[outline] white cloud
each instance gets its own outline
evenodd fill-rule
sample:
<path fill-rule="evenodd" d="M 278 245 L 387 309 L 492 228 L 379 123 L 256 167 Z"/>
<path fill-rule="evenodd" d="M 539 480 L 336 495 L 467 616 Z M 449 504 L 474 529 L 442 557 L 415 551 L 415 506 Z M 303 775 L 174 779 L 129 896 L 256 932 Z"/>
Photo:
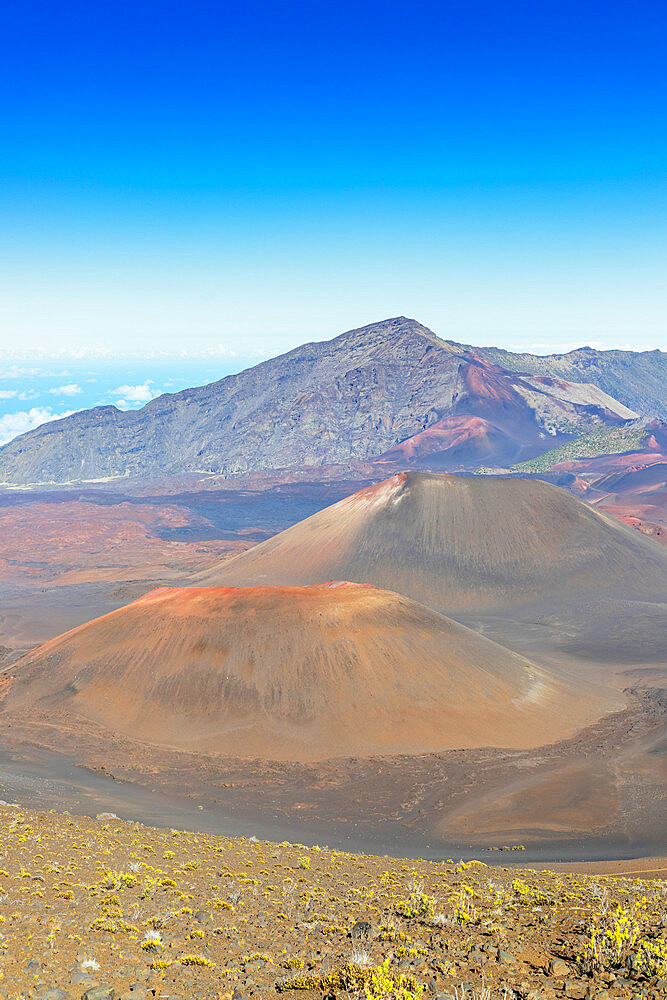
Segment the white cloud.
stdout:
<path fill-rule="evenodd" d="M 57 361 L 70 360 L 79 361 L 87 358 L 96 359 L 112 359 L 122 355 L 113 349 L 96 347 L 86 348 L 70 348 L 52 349 L 44 347 L 40 348 L 30 348 L 22 350 L 12 346 L 12 348 L 0 348 L 0 359 L 12 361 Z M 130 355 L 134 356 L 135 352 L 123 352 L 124 355 Z"/>
<path fill-rule="evenodd" d="M 6 414 L 0 418 L 0 445 L 4 445 L 17 436 L 35 428 L 47 422 L 68 416 L 75 411 L 69 411 L 53 414 L 50 408 L 34 407 L 27 411 L 22 411 Z"/>
<path fill-rule="evenodd" d="M 47 373 L 39 368 L 28 368 L 13 364 L 11 365 L 3 365 L 0 369 L 0 378 L 9 379 L 31 377 L 37 377 Z"/>
<path fill-rule="evenodd" d="M 70 397 L 80 394 L 82 390 L 78 384 L 67 384 L 55 388 L 49 389 L 48 392 L 53 395 L 62 395 Z"/>
<path fill-rule="evenodd" d="M 120 397 L 117 401 L 117 405 L 121 407 L 139 403 L 146 403 L 160 394 L 152 390 L 148 379 L 144 384 L 135 386 L 123 385 L 112 391 L 112 395 Z"/>
<path fill-rule="evenodd" d="M 21 400 L 26 400 L 35 398 L 39 395 L 37 392 L 31 389 L 21 391 L 17 389 L 13 389 L 11 390 L 0 390 L 0 400 L 7 400 L 17 398 Z"/>

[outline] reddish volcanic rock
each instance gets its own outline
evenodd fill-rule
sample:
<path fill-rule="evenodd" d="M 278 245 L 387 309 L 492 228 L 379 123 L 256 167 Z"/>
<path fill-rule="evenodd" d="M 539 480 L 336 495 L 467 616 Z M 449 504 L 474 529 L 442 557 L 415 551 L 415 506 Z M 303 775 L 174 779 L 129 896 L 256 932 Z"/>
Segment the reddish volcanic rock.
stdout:
<path fill-rule="evenodd" d="M 521 444 L 482 417 L 452 416 L 436 422 L 420 433 L 398 444 L 383 455 L 380 460 L 420 464 L 420 460 L 426 460 L 429 466 L 456 467 L 504 460 L 506 455 L 513 455 L 520 451 Z"/>

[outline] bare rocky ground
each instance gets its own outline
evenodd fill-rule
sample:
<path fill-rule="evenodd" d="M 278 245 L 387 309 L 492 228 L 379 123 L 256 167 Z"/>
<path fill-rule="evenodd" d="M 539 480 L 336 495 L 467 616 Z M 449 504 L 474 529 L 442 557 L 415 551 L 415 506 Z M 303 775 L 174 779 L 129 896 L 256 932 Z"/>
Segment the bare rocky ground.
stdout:
<path fill-rule="evenodd" d="M 39 752 L 38 774 L 63 779 L 55 760 L 85 765 L 59 797 L 45 802 L 49 807 L 73 809 L 86 773 L 99 798 L 79 811 L 109 809 L 158 823 L 176 807 L 203 805 L 202 822 L 217 814 L 220 830 L 230 830 L 228 821 L 241 821 L 266 837 L 332 842 L 345 849 L 442 857 L 450 850 L 496 861 L 489 849 L 507 842 L 527 845 L 526 858 L 572 860 L 650 856 L 664 853 L 666 823 L 664 785 L 665 714 L 667 703 L 660 691 L 636 689 L 629 708 L 609 716 L 566 740 L 529 750 L 473 749 L 407 756 L 350 757 L 304 763 L 171 751 L 115 735 L 76 717 L 56 724 L 48 712 L 0 714 L 0 749 L 11 756 L 17 769 Z M 158 816 L 142 811 L 142 799 L 149 791 L 163 795 L 165 806 Z M 25 801 L 21 783 L 3 793 Z M 247 827 L 232 826 L 230 831 L 242 833 Z"/>
<path fill-rule="evenodd" d="M 667 892 L 664 882 L 631 874 L 612 877 L 488 866 L 480 862 L 404 861 L 289 843 L 280 844 L 150 828 L 106 814 L 94 819 L 25 810 L 16 804 L 0 806 L 0 998 L 107 1000 L 111 998 L 256 998 L 286 995 L 397 1000 L 471 998 L 475 1000 L 646 997 L 667 996 Z"/>

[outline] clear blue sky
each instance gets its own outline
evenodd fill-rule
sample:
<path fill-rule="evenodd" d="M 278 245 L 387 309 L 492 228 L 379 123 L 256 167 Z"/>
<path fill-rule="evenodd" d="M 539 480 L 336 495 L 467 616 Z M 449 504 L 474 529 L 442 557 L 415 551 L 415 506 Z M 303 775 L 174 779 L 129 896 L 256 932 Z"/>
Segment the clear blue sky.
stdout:
<path fill-rule="evenodd" d="M 238 354 L 273 353 L 393 314 L 413 315 L 442 335 L 470 342 L 558 350 L 586 342 L 667 348 L 667 32 L 664 6 L 654 3 L 493 2 L 387 3 L 310 0 L 306 3 L 94 2 L 40 3 L 4 4 L 0 27 L 0 350 L 6 356 L 32 350 L 197 351 L 220 347 Z"/>

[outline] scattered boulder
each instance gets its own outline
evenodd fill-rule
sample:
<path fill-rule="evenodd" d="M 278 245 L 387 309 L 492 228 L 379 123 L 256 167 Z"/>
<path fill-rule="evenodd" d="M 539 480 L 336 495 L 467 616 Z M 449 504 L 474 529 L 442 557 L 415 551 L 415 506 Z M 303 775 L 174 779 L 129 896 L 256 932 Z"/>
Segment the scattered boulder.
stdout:
<path fill-rule="evenodd" d="M 554 957 L 549 961 L 548 970 L 549 974 L 555 977 L 563 977 L 571 973 L 571 968 L 567 963 L 558 957 Z"/>
<path fill-rule="evenodd" d="M 372 926 L 369 921 L 361 920 L 357 920 L 353 926 L 350 933 L 352 940 L 369 940 L 372 933 Z"/>

